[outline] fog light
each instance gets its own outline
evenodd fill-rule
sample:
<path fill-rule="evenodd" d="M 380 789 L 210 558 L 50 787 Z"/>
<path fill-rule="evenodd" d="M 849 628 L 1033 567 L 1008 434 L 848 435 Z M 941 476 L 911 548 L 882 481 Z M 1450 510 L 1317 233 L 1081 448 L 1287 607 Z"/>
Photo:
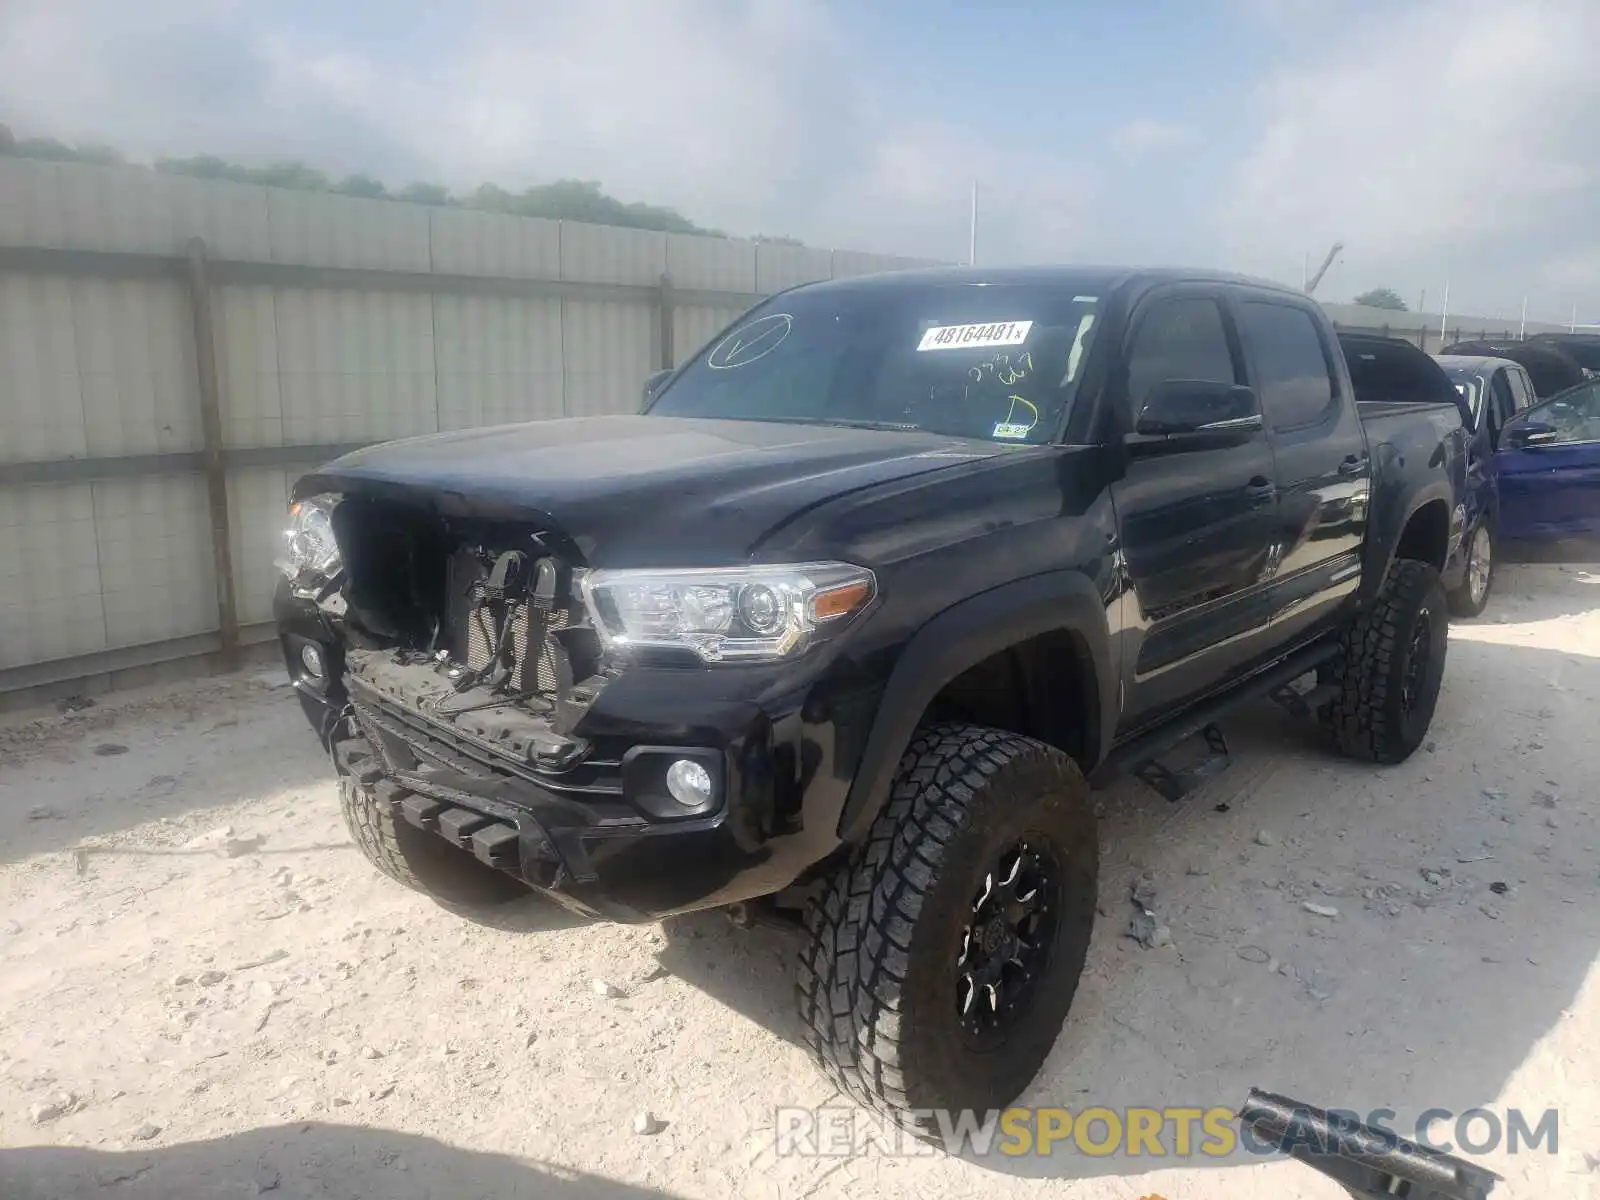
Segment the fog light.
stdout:
<path fill-rule="evenodd" d="M 712 776 L 700 763 L 687 759 L 674 761 L 666 773 L 666 782 L 669 793 L 681 805 L 691 808 L 703 807 L 711 801 L 713 788 Z"/>
<path fill-rule="evenodd" d="M 308 642 L 301 645 L 300 659 L 305 672 L 308 676 L 318 679 L 323 678 L 325 669 L 322 651 L 318 645 Z"/>

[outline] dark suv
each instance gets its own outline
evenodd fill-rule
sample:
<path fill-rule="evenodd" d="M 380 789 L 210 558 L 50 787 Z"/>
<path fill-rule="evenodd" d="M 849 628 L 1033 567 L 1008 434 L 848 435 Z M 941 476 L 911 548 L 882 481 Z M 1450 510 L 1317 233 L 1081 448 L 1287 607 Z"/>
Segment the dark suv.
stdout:
<path fill-rule="evenodd" d="M 1384 764 L 1404 760 L 1425 737 L 1444 670 L 1448 621 L 1440 573 L 1459 569 L 1464 432 L 1453 404 L 1358 404 L 1338 339 L 1319 307 L 1276 284 L 1199 272 L 1045 269 L 906 273 L 810 285 L 767 299 L 649 391 L 644 414 L 554 421 L 426 436 L 358 451 L 299 481 L 276 606 L 284 655 L 304 707 L 335 760 L 351 835 L 381 871 L 453 904 L 498 902 L 536 889 L 583 913 L 628 922 L 757 899 L 804 910 L 799 1002 L 814 1056 L 851 1093 L 892 1112 L 1004 1106 L 1034 1075 L 1062 1026 L 1084 963 L 1096 907 L 1097 833 L 1088 788 L 1121 769 L 1159 770 L 1158 757 L 1243 698 L 1270 692 L 1322 720 L 1342 752 Z M 1178 795 L 1179 774 L 1147 776 Z"/>

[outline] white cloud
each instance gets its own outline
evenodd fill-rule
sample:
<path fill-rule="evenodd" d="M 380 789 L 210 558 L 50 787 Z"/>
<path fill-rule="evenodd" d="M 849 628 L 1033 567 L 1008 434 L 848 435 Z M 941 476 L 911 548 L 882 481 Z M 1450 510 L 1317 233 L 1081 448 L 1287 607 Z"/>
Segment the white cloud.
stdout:
<path fill-rule="evenodd" d="M 824 0 L 590 0 L 582 5 L 525 5 L 486 0 L 462 7 L 452 43 L 407 56 L 271 24 L 272 8 L 238 8 L 223 0 L 151 0 L 158 12 L 124 10 L 113 0 L 62 8 L 43 0 L 13 0 L 0 11 L 0 120 L 14 119 L 19 131 L 105 138 L 139 155 L 210 153 L 249 160 L 301 157 L 334 173 L 371 172 L 394 184 L 426 176 L 464 190 L 489 180 L 511 189 L 564 177 L 596 180 L 619 198 L 672 205 L 699 222 L 734 232 L 791 234 L 815 243 L 955 259 L 965 255 L 969 182 L 1015 176 L 1025 160 L 1035 188 L 1024 204 L 997 183 L 985 200 L 996 252 L 1011 257 L 1049 257 L 1075 231 L 1063 224 L 1083 206 L 1082 171 L 1056 156 L 1016 153 L 969 128 L 908 122 L 891 100 L 875 94 L 871 67 Z M 196 46 L 168 36 L 160 79 L 140 60 L 156 39 L 145 30 L 185 30 Z M 199 94 L 204 64 L 219 58 L 232 68 L 211 94 Z"/>
<path fill-rule="evenodd" d="M 1406 294 L 1452 277 L 1452 306 L 1515 308 L 1522 289 L 1548 274 L 1542 260 L 1578 227 L 1595 227 L 1594 120 L 1600 108 L 1600 74 L 1594 70 L 1593 46 L 1600 44 L 1600 7 L 1591 0 L 1435 0 L 1400 11 L 1388 7 L 1351 20 L 1347 35 L 1282 68 L 1259 93 L 1270 120 L 1237 172 L 1231 203 L 1218 225 L 1235 259 L 1282 276 L 1337 238 L 1346 242 L 1344 279 L 1350 290 L 1392 285 Z"/>
<path fill-rule="evenodd" d="M 1113 131 L 1110 140 L 1114 149 L 1125 158 L 1135 158 L 1190 148 L 1200 142 L 1198 131 L 1183 123 L 1146 117 L 1130 120 Z"/>

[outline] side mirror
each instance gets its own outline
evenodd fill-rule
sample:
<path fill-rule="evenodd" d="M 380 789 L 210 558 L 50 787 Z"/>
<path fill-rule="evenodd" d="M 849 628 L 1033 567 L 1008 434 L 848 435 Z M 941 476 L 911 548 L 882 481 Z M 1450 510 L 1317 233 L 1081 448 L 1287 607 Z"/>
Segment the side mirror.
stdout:
<path fill-rule="evenodd" d="M 673 369 L 669 368 L 657 372 L 651 375 L 645 380 L 642 391 L 642 399 L 645 404 L 649 403 L 661 386 L 673 373 Z"/>
<path fill-rule="evenodd" d="M 1539 422 L 1529 421 L 1511 425 L 1503 430 L 1502 439 L 1507 447 L 1514 449 L 1526 449 L 1553 444 L 1557 441 L 1559 434 L 1555 427 Z"/>
<path fill-rule="evenodd" d="M 1138 435 L 1167 437 L 1189 434 L 1237 434 L 1261 430 L 1263 422 L 1254 391 L 1248 387 L 1208 381 L 1168 380 L 1154 386 L 1146 396 L 1138 412 L 1134 430 Z"/>

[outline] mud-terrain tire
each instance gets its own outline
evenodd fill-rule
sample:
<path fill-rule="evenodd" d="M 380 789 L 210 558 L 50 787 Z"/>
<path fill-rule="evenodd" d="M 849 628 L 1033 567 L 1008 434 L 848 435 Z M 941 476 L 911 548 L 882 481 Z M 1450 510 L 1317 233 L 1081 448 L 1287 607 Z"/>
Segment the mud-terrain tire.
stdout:
<path fill-rule="evenodd" d="M 467 908 L 505 903 L 530 896 L 531 890 L 512 876 L 490 867 L 435 834 L 416 829 L 397 816 L 392 806 L 356 779 L 343 775 L 339 781 L 341 810 L 346 827 L 359 850 L 383 874 L 450 907 Z"/>
<path fill-rule="evenodd" d="M 1063 1026 L 1083 969 L 1096 910 L 1097 830 L 1083 775 L 1070 757 L 1039 741 L 992 728 L 945 723 L 919 730 L 898 766 L 889 799 L 863 843 L 810 903 L 796 985 L 804 1036 L 818 1067 L 846 1094 L 925 1134 L 935 1131 L 923 1109 L 989 1110 L 1009 1105 L 1037 1074 Z M 978 992 L 969 973 L 1013 949 L 1034 968 L 1024 980 L 1021 966 L 1004 965 L 998 993 Z M 1007 905 L 1033 905 L 1007 942 L 992 913 Z M 998 1023 L 998 998 L 1015 999 L 1009 1022 Z M 962 1008 L 971 988 L 977 1008 Z M 987 1016 L 995 1027 L 972 1028 Z"/>
<path fill-rule="evenodd" d="M 1465 618 L 1476 617 L 1485 610 L 1493 586 L 1495 566 L 1495 551 L 1492 531 L 1485 521 L 1474 531 L 1468 545 L 1466 566 L 1461 584 L 1446 595 L 1451 615 Z"/>
<path fill-rule="evenodd" d="M 1374 603 L 1353 621 L 1344 634 L 1342 652 L 1331 668 L 1333 677 L 1340 685 L 1340 695 L 1323 710 L 1324 720 L 1330 725 L 1337 748 L 1346 755 L 1383 764 L 1396 764 L 1408 758 L 1422 743 L 1433 717 L 1443 676 L 1448 644 L 1448 605 L 1437 569 L 1417 560 L 1397 559 L 1392 565 Z"/>

